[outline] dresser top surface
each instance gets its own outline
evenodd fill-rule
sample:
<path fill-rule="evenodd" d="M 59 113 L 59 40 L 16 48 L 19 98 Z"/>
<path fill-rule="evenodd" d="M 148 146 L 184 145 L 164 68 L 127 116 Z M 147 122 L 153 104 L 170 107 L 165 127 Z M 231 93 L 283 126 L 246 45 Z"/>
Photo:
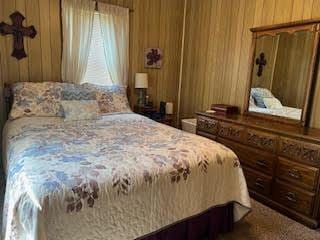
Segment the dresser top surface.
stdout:
<path fill-rule="evenodd" d="M 197 114 L 215 119 L 221 121 L 233 123 L 258 129 L 282 135 L 295 137 L 302 138 L 319 143 L 320 145 L 320 129 L 304 127 L 291 124 L 284 123 L 268 120 L 261 118 L 244 115 L 239 114 L 235 114 L 225 115 L 212 113 L 198 112 Z"/>

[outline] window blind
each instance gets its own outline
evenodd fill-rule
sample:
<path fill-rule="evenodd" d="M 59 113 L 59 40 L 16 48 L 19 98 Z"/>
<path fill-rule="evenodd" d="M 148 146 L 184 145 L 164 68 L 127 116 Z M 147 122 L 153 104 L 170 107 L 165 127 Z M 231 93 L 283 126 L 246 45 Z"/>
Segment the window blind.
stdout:
<path fill-rule="evenodd" d="M 101 30 L 99 15 L 98 13 L 94 14 L 92 36 L 90 50 L 86 72 L 83 82 L 86 82 L 101 85 L 112 85 L 112 83 L 107 67 L 105 58 L 104 49 Z"/>

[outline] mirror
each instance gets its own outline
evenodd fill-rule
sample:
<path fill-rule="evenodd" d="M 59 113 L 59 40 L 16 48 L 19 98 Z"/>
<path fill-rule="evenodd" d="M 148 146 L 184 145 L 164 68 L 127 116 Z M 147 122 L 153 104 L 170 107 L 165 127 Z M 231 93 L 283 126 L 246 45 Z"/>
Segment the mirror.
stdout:
<path fill-rule="evenodd" d="M 282 28 L 259 32 L 258 30 L 254 36 L 254 51 L 252 61 L 252 69 L 248 94 L 248 103 L 247 112 L 251 113 L 267 115 L 275 117 L 297 121 L 304 121 L 310 89 L 314 62 L 316 54 L 315 42 L 318 37 L 316 32 L 308 29 L 296 31 L 286 28 L 286 31 L 281 31 Z"/>

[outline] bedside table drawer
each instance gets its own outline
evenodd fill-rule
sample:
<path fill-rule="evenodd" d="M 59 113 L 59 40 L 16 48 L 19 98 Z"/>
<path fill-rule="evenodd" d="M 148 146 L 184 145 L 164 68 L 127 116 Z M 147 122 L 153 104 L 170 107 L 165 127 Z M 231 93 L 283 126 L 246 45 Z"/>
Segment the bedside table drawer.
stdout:
<path fill-rule="evenodd" d="M 218 121 L 215 120 L 207 117 L 202 116 L 198 116 L 197 121 L 197 130 L 200 131 L 216 135 L 218 131 Z"/>
<path fill-rule="evenodd" d="M 278 178 L 292 183 L 303 188 L 313 191 L 315 188 L 317 183 L 318 175 L 318 169 L 310 166 L 308 166 L 291 161 L 281 158 L 280 157 L 278 164 L 277 173 L 276 173 Z"/>
<path fill-rule="evenodd" d="M 243 169 L 246 181 L 249 189 L 266 196 L 271 196 L 271 190 L 272 178 L 270 177 L 250 169 L 245 167 L 243 167 Z"/>
<path fill-rule="evenodd" d="M 289 207 L 297 211 L 307 215 L 311 215 L 313 210 L 314 201 L 315 195 L 312 193 L 294 188 L 282 182 L 278 181 L 275 184 L 274 192 L 273 195 L 275 200 L 281 203 L 287 207 Z"/>
<path fill-rule="evenodd" d="M 219 123 L 219 128 L 218 135 L 225 138 L 230 139 L 234 141 L 242 142 L 243 144 L 245 137 L 245 128 L 243 127 L 228 123 L 222 122 Z"/>

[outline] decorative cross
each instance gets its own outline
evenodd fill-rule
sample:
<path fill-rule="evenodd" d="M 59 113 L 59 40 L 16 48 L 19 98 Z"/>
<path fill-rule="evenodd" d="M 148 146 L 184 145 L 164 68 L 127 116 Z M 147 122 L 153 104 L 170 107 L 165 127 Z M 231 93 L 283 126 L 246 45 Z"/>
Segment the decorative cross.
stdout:
<path fill-rule="evenodd" d="M 265 58 L 265 54 L 262 52 L 261 54 L 260 52 L 259 58 L 256 59 L 256 65 L 259 65 L 258 68 L 257 76 L 259 77 L 262 76 L 263 71 L 263 67 L 267 65 L 267 62 Z"/>
<path fill-rule="evenodd" d="M 28 27 L 24 27 L 22 24 L 25 18 L 20 12 L 16 11 L 10 15 L 13 24 L 9 25 L 3 22 L 0 23 L 0 33 L 3 35 L 12 34 L 14 38 L 14 46 L 13 44 L 14 49 L 11 55 L 11 56 L 15 57 L 19 60 L 27 56 L 24 49 L 24 36 L 29 36 L 27 37 L 33 38 L 36 36 L 37 32 L 33 26 Z"/>

